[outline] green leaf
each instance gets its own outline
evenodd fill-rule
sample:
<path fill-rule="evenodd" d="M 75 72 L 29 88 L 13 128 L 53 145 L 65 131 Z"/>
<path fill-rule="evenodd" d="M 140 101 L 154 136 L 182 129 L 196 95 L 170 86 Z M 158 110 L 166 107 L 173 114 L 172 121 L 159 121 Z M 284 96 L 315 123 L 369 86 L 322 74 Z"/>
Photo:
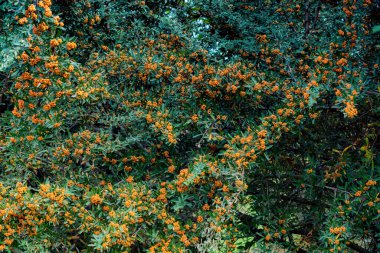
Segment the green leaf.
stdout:
<path fill-rule="evenodd" d="M 373 33 L 375 33 L 380 32 L 380 25 L 377 25 L 373 27 L 372 32 Z"/>

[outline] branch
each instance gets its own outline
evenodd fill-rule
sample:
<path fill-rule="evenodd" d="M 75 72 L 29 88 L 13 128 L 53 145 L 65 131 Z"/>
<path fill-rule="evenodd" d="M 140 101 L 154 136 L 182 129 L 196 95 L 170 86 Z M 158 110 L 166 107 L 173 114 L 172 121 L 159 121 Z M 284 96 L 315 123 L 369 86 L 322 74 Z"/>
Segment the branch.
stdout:
<path fill-rule="evenodd" d="M 347 246 L 352 249 L 360 253 L 370 253 L 373 251 L 370 251 L 350 241 L 349 240 L 349 244 Z"/>

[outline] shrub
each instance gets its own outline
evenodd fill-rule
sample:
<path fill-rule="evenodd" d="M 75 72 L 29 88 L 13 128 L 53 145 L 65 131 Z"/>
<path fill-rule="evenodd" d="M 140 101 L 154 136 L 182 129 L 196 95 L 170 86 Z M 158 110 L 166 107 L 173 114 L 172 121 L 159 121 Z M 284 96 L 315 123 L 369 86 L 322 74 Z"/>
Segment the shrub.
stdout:
<path fill-rule="evenodd" d="M 331 252 L 373 252 L 378 249 L 379 225 L 379 177 L 377 149 L 379 91 L 378 86 L 378 36 L 370 31 L 375 22 L 379 3 L 366 0 L 320 1 L 152 1 L 95 0 L 35 1 L 22 0 L 17 2 L 6 1 L 0 5 L 1 23 L 0 42 L 3 46 L 0 73 L 4 78 L 1 85 L 0 144 L 0 251 L 47 252 L 241 252 L 252 249 L 268 252 L 272 250 Z"/>

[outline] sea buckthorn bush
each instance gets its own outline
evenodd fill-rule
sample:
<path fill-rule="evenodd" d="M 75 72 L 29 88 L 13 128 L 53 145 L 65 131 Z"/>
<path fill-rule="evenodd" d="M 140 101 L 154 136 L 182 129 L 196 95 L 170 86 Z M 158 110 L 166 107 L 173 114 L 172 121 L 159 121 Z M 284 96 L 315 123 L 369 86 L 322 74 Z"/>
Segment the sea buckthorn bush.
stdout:
<path fill-rule="evenodd" d="M 379 129 L 379 25 L 380 2 L 376 0 L 298 1 L 247 1 L 193 1 L 53 0 L 7 0 L 0 3 L 0 246 L 0 252 L 290 252 L 375 252 L 379 250 L 380 216 L 378 137 Z"/>

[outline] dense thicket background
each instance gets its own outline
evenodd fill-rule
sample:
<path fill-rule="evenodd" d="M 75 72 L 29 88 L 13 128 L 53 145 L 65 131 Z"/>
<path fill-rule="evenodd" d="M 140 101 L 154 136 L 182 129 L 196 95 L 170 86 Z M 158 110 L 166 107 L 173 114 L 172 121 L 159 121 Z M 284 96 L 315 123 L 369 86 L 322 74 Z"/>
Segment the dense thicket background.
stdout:
<path fill-rule="evenodd" d="M 138 1 L 118 0 L 2 0 L 0 7 L 0 252 L 334 252 L 378 252 L 380 236 L 379 156 L 379 124 L 380 4 L 378 0 L 307 1 L 157 0 Z"/>

